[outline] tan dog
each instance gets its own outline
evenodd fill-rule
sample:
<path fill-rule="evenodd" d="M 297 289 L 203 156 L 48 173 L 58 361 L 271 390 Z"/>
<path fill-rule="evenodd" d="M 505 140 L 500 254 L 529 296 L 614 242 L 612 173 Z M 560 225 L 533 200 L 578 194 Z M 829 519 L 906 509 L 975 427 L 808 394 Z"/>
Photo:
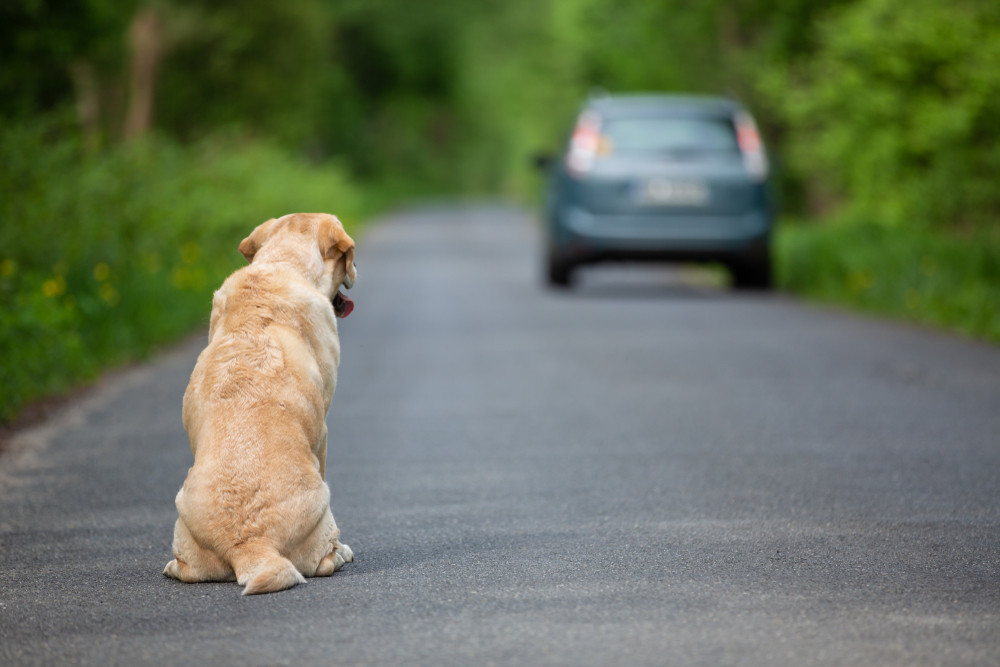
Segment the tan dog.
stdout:
<path fill-rule="evenodd" d="M 251 264 L 233 273 L 214 295 L 208 344 L 196 363 L 183 402 L 183 419 L 195 460 L 175 501 L 178 513 L 173 542 L 174 559 L 166 567 L 163 574 L 187 582 L 238 580 L 246 594 L 273 592 L 304 582 L 304 576 L 328 576 L 354 558 L 350 547 L 339 542 L 339 531 L 329 506 L 330 493 L 325 478 L 327 435 L 325 416 L 335 388 L 340 351 L 336 317 L 347 317 L 354 304 L 337 290 L 355 283 L 354 244 L 336 217 L 326 214 L 292 214 L 260 224 L 238 247 Z"/>

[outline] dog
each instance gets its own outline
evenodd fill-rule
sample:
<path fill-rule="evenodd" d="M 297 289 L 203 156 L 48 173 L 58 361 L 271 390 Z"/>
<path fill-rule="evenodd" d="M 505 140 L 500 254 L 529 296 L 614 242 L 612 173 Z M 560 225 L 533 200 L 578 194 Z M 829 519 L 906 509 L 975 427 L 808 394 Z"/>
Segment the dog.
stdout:
<path fill-rule="evenodd" d="M 331 575 L 354 557 L 351 548 L 339 541 L 340 532 L 330 509 L 330 491 L 325 479 L 327 440 L 326 414 L 335 390 L 340 354 L 337 319 L 349 316 L 355 304 L 339 290 L 352 288 L 356 278 L 355 244 L 335 215 L 299 213 L 263 222 L 238 247 L 250 265 L 234 272 L 214 294 L 207 346 L 199 355 L 183 399 L 182 417 L 195 460 L 175 501 L 178 514 L 173 537 L 173 557 L 163 574 L 184 582 L 238 581 L 246 595 L 279 591 L 305 582 L 305 577 Z"/>

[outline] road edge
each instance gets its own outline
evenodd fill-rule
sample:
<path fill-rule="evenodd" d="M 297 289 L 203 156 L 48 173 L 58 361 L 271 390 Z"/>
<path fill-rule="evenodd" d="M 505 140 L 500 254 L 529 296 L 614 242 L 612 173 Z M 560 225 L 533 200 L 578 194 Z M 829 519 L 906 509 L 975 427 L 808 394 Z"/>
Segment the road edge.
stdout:
<path fill-rule="evenodd" d="M 208 333 L 202 327 L 173 344 L 162 348 L 147 360 L 132 363 L 105 371 L 95 380 L 75 388 L 63 395 L 40 401 L 52 403 L 51 407 L 42 409 L 39 418 L 30 418 L 24 422 L 6 426 L 0 433 L 0 482 L 4 481 L 6 472 L 16 467 L 27 456 L 42 449 L 57 436 L 73 428 L 83 425 L 91 414 L 105 406 L 125 392 L 149 379 L 157 368 L 174 363 L 193 354 L 203 346 Z"/>

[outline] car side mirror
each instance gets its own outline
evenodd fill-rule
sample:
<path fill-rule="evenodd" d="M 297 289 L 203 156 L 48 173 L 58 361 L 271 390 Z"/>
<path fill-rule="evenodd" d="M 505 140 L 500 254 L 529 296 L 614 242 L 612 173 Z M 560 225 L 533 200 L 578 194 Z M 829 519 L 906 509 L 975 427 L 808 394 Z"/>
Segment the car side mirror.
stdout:
<path fill-rule="evenodd" d="M 532 158 L 532 162 L 535 168 L 541 171 L 547 171 L 553 164 L 555 160 L 553 155 L 546 153 L 537 153 Z"/>

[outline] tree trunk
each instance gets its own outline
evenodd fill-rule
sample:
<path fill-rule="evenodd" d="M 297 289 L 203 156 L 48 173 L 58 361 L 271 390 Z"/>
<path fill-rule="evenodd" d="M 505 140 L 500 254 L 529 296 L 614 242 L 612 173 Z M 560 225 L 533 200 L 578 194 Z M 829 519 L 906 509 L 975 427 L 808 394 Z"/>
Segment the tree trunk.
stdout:
<path fill-rule="evenodd" d="M 155 10 L 150 7 L 139 12 L 133 19 L 129 28 L 130 58 L 129 89 L 128 105 L 124 128 L 124 136 L 127 141 L 143 136 L 151 127 L 153 112 L 156 75 L 162 51 L 161 21 Z"/>

